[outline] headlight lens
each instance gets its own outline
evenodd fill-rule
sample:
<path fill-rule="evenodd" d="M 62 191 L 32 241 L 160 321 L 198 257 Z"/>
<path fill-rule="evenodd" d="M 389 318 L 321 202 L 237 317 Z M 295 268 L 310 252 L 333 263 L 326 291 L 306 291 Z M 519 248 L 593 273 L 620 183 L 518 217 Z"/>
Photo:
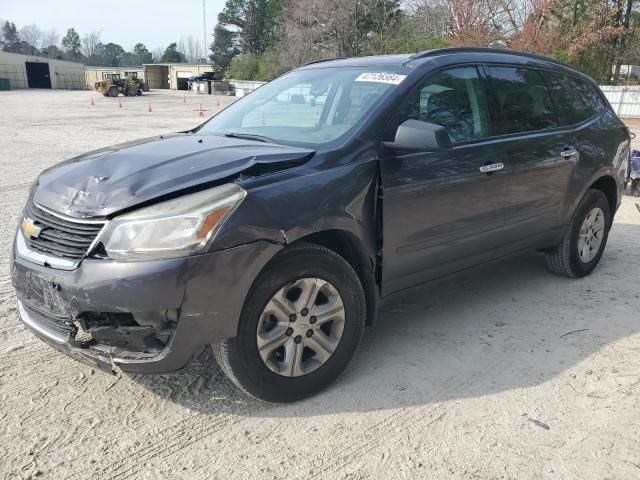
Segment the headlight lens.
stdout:
<path fill-rule="evenodd" d="M 220 227 L 246 196 L 246 191 L 235 184 L 227 184 L 222 186 L 170 200 L 117 217 L 108 223 L 99 239 L 110 258 L 124 260 L 175 258 L 193 254 L 203 250 L 211 241 Z"/>

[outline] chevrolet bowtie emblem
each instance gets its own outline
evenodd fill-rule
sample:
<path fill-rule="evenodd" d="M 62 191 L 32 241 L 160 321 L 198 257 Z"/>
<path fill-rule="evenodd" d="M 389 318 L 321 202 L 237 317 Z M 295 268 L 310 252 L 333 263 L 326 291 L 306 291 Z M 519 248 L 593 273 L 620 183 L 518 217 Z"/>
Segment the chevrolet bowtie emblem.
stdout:
<path fill-rule="evenodd" d="M 23 234 L 25 238 L 38 238 L 42 230 L 42 228 L 35 225 L 34 221 L 28 217 L 24 217 L 22 221 L 21 228 Z"/>

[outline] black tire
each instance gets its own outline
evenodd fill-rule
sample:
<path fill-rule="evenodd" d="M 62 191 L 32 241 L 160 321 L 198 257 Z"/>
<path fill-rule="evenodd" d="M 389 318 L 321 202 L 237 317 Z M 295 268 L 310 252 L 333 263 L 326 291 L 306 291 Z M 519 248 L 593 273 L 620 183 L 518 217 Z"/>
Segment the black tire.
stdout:
<path fill-rule="evenodd" d="M 589 189 L 579 204 L 561 242 L 546 254 L 546 262 L 549 269 L 555 274 L 571 278 L 579 278 L 590 274 L 599 262 L 605 249 L 612 220 L 611 208 L 606 196 L 601 190 Z M 580 229 L 588 213 L 597 206 L 601 209 L 605 217 L 604 231 L 601 243 L 595 257 L 587 263 L 583 262 L 580 258 L 578 250 L 578 244 Z"/>
<path fill-rule="evenodd" d="M 630 192 L 632 196 L 636 197 L 640 197 L 640 179 L 636 179 L 632 180 L 631 185 Z"/>
<path fill-rule="evenodd" d="M 364 333 L 366 312 L 364 291 L 358 277 L 348 262 L 334 252 L 318 245 L 302 243 L 285 249 L 274 257 L 256 279 L 249 293 L 241 314 L 237 337 L 212 343 L 214 356 L 224 372 L 241 390 L 258 399 L 270 402 L 291 402 L 300 400 L 318 393 L 336 380 L 344 371 L 354 356 Z M 295 377 L 282 376 L 269 369 L 258 353 L 256 334 L 260 316 L 268 301 L 284 286 L 304 277 L 316 277 L 331 283 L 342 297 L 345 315 L 344 330 L 336 349 L 324 364 L 307 374 Z"/>
<path fill-rule="evenodd" d="M 111 86 L 108 91 L 108 95 L 111 97 L 116 97 L 119 95 L 119 91 L 117 87 L 115 86 Z"/>

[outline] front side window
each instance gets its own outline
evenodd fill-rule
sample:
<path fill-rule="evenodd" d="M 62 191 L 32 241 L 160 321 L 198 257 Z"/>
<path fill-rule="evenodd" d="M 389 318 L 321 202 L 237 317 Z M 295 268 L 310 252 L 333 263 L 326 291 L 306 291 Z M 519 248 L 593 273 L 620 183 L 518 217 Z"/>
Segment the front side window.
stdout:
<path fill-rule="evenodd" d="M 277 143 L 286 143 L 300 144 L 314 148 L 336 141 L 341 137 L 361 125 L 366 116 L 395 88 L 405 79 L 407 72 L 400 68 L 322 68 L 293 71 L 261 87 L 245 98 L 233 104 L 205 124 L 199 132 L 205 134 L 223 135 L 234 134 L 256 135 L 270 139 Z"/>
<path fill-rule="evenodd" d="M 597 114 L 603 103 L 598 93 L 593 86 L 589 85 L 581 80 L 570 76 L 563 75 L 553 72 L 544 72 L 545 79 L 549 85 L 550 90 L 557 108 L 560 122 L 564 126 L 572 125 L 583 122 Z"/>
<path fill-rule="evenodd" d="M 488 74 L 498 106 L 498 129 L 500 134 L 507 134 L 531 132 L 557 127 L 558 124 L 550 95 L 542 77 L 538 70 L 526 68 L 506 67 L 488 67 Z"/>
<path fill-rule="evenodd" d="M 489 136 L 488 121 L 488 112 L 478 73 L 475 67 L 465 67 L 448 70 L 431 75 L 419 85 L 417 89 L 405 100 L 400 109 L 397 121 L 394 126 L 399 125 L 409 119 L 413 119 L 441 125 L 445 127 L 452 142 L 457 143 L 483 138 Z"/>

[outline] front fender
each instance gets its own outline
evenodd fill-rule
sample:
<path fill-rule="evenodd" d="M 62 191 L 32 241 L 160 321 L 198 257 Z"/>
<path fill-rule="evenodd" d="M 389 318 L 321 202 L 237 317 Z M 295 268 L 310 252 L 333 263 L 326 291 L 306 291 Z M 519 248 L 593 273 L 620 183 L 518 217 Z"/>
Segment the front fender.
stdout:
<path fill-rule="evenodd" d="M 213 250 L 224 249 L 257 241 L 265 241 L 285 245 L 312 234 L 328 230 L 340 230 L 345 231 L 360 239 L 370 252 L 375 252 L 377 233 L 376 213 L 377 159 L 372 159 L 307 174 L 253 188 L 247 187 L 248 196 L 222 228 L 212 246 Z"/>

